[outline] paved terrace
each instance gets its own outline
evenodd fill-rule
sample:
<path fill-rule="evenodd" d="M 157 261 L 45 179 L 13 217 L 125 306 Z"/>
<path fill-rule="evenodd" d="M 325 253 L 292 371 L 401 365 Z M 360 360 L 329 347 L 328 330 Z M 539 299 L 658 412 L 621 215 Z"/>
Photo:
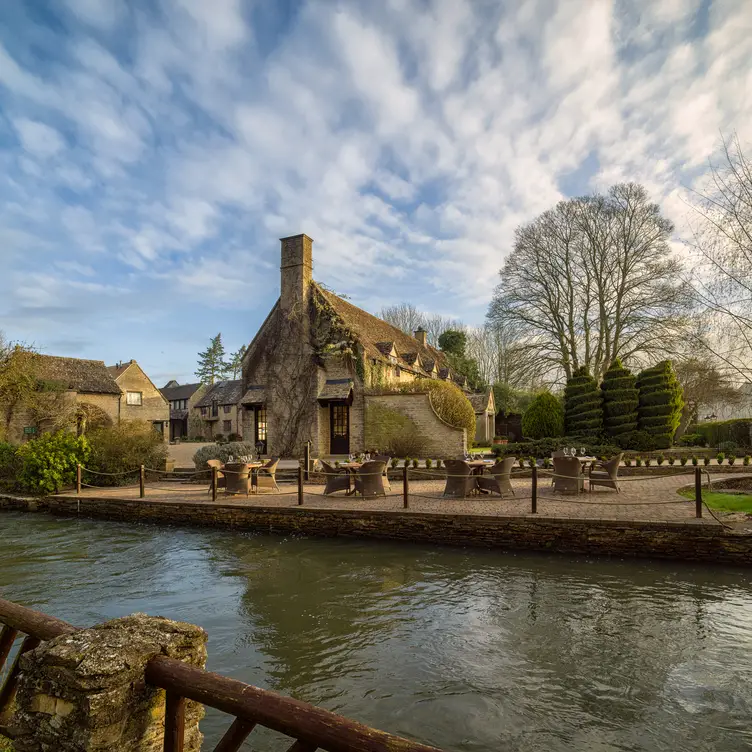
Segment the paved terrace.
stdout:
<path fill-rule="evenodd" d="M 596 487 L 593 491 L 574 495 L 554 494 L 548 477 L 540 470 L 538 490 L 538 516 L 593 519 L 652 521 L 685 521 L 691 524 L 718 525 L 705 507 L 702 521 L 695 518 L 695 502 L 677 495 L 678 488 L 694 484 L 693 472 L 660 476 L 632 476 L 620 480 L 622 491 L 618 495 L 614 490 Z M 409 511 L 417 513 L 460 514 L 517 517 L 531 513 L 531 478 L 512 476 L 516 496 L 502 499 L 497 496 L 474 495 L 464 499 L 446 499 L 442 497 L 445 481 L 410 479 Z M 230 504 L 248 507 L 296 507 L 298 501 L 296 480 L 277 477 L 282 493 L 266 492 L 248 495 L 228 495 L 220 489 L 215 503 L 211 501 L 207 483 L 184 483 L 164 480 L 147 482 L 145 496 L 147 500 L 168 503 Z M 308 508 L 329 509 L 403 511 L 402 479 L 391 481 L 391 490 L 386 497 L 364 499 L 358 496 L 347 496 L 340 492 L 326 497 L 322 495 L 323 485 L 310 483 L 304 485 L 304 505 Z M 81 497 L 139 500 L 139 488 L 133 487 L 83 488 Z M 58 495 L 75 498 L 75 490 Z M 713 475 L 713 481 L 731 476 Z"/>

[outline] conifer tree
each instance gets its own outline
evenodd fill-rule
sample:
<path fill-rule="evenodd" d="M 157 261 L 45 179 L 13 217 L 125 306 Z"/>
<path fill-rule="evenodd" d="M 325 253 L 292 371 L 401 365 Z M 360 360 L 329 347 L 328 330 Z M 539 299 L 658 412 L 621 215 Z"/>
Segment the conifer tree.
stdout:
<path fill-rule="evenodd" d="M 217 381 L 224 379 L 228 371 L 228 365 L 225 359 L 225 351 L 220 332 L 215 337 L 211 338 L 210 344 L 206 350 L 199 353 L 198 367 L 195 374 L 203 384 L 213 385 Z"/>
<path fill-rule="evenodd" d="M 611 438 L 620 446 L 624 446 L 623 442 L 628 440 L 629 435 L 637 429 L 638 423 L 638 391 L 636 385 L 636 378 L 629 369 L 623 366 L 621 360 L 617 358 L 612 363 L 606 372 L 601 387 L 603 397 L 604 427 L 606 435 Z"/>

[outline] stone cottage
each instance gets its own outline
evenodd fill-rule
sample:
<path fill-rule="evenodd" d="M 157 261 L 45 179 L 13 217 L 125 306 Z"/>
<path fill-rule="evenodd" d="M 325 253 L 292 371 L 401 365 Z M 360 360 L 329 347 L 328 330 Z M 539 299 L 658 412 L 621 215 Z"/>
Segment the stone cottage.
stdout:
<path fill-rule="evenodd" d="M 486 446 L 490 445 L 495 434 L 495 417 L 496 413 L 494 400 L 493 389 L 489 387 L 484 393 L 471 394 L 468 397 L 473 407 L 476 417 L 476 429 L 475 440 L 476 444 Z"/>
<path fill-rule="evenodd" d="M 171 379 L 160 391 L 169 404 L 170 414 L 170 440 L 174 441 L 191 436 L 191 426 L 190 415 L 196 412 L 192 410 L 198 400 L 204 395 L 206 386 L 199 383 L 179 385 L 177 381 Z M 194 425 L 202 425 L 194 420 Z"/>
<path fill-rule="evenodd" d="M 155 430 L 167 441 L 169 434 L 169 404 L 158 388 L 153 383 L 134 359 L 106 367 L 119 388 L 121 394 L 119 419 L 128 421 L 137 420 L 150 422 Z"/>
<path fill-rule="evenodd" d="M 265 443 L 268 455 L 300 456 L 305 443 L 310 440 L 313 456 L 344 455 L 369 448 L 366 421 L 367 404 L 379 401 L 386 407 L 411 414 L 411 420 L 425 434 L 427 451 L 437 456 L 452 456 L 464 451 L 468 440 L 464 430 L 448 426 L 434 413 L 428 394 L 388 394 L 390 387 L 422 378 L 452 380 L 465 387 L 465 379 L 453 375 L 443 353 L 428 344 L 426 332 L 419 330 L 411 336 L 346 301 L 312 281 L 312 239 L 304 234 L 281 239 L 281 295 L 249 346 L 242 362 L 241 429 L 246 441 Z M 208 407 L 209 394 L 199 404 Z"/>
<path fill-rule="evenodd" d="M 207 439 L 215 439 L 219 436 L 226 438 L 231 434 L 244 437 L 241 399 L 243 392 L 243 380 L 225 380 L 206 387 L 204 393 L 195 403 L 191 411 L 200 421 L 200 435 Z M 260 430 L 259 434 L 265 439 L 265 432 L 262 419 L 259 423 Z"/>

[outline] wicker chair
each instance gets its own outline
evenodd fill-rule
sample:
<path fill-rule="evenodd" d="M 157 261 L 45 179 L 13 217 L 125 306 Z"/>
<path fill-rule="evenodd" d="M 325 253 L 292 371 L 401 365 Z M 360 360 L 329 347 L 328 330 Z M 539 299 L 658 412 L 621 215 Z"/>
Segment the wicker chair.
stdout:
<path fill-rule="evenodd" d="M 444 463 L 447 471 L 447 480 L 443 496 L 453 498 L 464 498 L 470 494 L 477 486 L 478 477 L 472 473 L 472 469 L 466 461 L 460 460 L 447 459 Z"/>
<path fill-rule="evenodd" d="M 319 460 L 325 475 L 325 483 L 324 496 L 341 490 L 350 491 L 350 483 L 349 472 L 343 469 L 336 468 L 323 460 Z"/>
<path fill-rule="evenodd" d="M 575 457 L 554 457 L 553 461 L 555 477 L 554 478 L 554 491 L 560 493 L 578 493 L 584 489 L 584 480 L 585 476 L 582 474 L 580 460 Z"/>
<path fill-rule="evenodd" d="M 620 490 L 618 479 L 618 473 L 620 464 L 623 454 L 621 453 L 604 462 L 602 461 L 596 463 L 597 470 L 591 469 L 588 478 L 590 491 L 592 491 L 593 485 L 600 485 L 615 489 L 619 494 Z"/>
<path fill-rule="evenodd" d="M 364 463 L 359 469 L 355 477 L 355 487 L 356 493 L 360 493 L 364 497 L 371 497 L 379 495 L 386 495 L 383 479 L 383 474 L 386 466 L 384 462 L 380 460 L 372 460 Z"/>
<path fill-rule="evenodd" d="M 385 466 L 383 475 L 383 479 L 384 485 L 387 490 L 391 491 L 391 486 L 388 477 L 388 471 L 390 464 L 391 458 L 387 455 L 376 454 L 372 456 L 373 460 L 385 462 Z"/>
<path fill-rule="evenodd" d="M 552 459 L 561 458 L 568 456 L 563 452 L 565 451 L 562 450 L 557 450 L 553 452 L 552 453 Z M 555 477 L 551 477 L 551 486 L 554 487 L 556 478 Z"/>
<path fill-rule="evenodd" d="M 255 483 L 257 490 L 264 488 L 271 488 L 280 491 L 276 481 L 276 474 L 277 468 L 280 458 L 272 458 L 255 472 Z"/>
<path fill-rule="evenodd" d="M 511 483 L 511 471 L 516 461 L 516 457 L 507 457 L 502 460 L 498 461 L 490 468 L 488 476 L 478 476 L 477 481 L 478 487 L 482 490 L 498 493 L 501 497 L 505 493 L 511 493 L 514 497 L 515 493 Z"/>
<path fill-rule="evenodd" d="M 244 493 L 249 496 L 252 485 L 252 478 L 251 465 L 248 463 L 233 463 L 225 465 L 224 470 L 226 474 L 226 482 L 225 489 L 227 494 L 235 494 Z"/>
<path fill-rule="evenodd" d="M 226 488 L 226 480 L 225 476 L 221 471 L 224 467 L 222 462 L 217 459 L 212 459 L 207 461 L 207 464 L 211 470 L 211 468 L 216 467 L 218 472 L 217 473 L 217 489 Z M 207 493 L 211 493 L 212 489 L 211 482 Z"/>

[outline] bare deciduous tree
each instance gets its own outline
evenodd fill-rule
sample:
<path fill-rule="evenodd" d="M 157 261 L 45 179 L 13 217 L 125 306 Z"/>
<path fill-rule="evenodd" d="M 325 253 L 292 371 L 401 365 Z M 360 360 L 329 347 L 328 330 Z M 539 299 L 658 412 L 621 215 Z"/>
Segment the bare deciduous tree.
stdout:
<path fill-rule="evenodd" d="M 441 334 L 448 330 L 453 329 L 463 331 L 467 327 L 459 320 L 437 314 L 433 315 L 426 315 L 410 303 L 400 303 L 395 305 L 382 308 L 379 317 L 402 331 L 412 335 L 417 329 L 422 328 L 427 332 L 427 340 L 430 345 L 438 348 L 438 341 Z"/>
<path fill-rule="evenodd" d="M 518 329 L 541 366 L 553 372 L 561 369 L 568 378 L 577 367 L 586 366 L 599 379 L 616 356 L 626 360 L 658 356 L 670 351 L 686 323 L 689 296 L 681 279 L 681 263 L 671 255 L 668 242 L 674 226 L 661 214 L 658 205 L 650 201 L 643 186 L 631 183 L 614 185 L 607 194 L 565 200 L 516 231 L 514 248 L 500 271 L 501 279 L 489 309 L 489 322 Z"/>
<path fill-rule="evenodd" d="M 705 335 L 696 339 L 696 344 L 719 360 L 726 375 L 738 382 L 752 383 L 752 161 L 744 154 L 738 136 L 722 141 L 722 156 L 720 164 L 711 163 L 709 184 L 705 191 L 697 194 L 693 206 L 697 220 L 694 224 L 691 245 L 700 264 L 694 265 L 691 281 L 699 308 L 698 315 Z"/>

